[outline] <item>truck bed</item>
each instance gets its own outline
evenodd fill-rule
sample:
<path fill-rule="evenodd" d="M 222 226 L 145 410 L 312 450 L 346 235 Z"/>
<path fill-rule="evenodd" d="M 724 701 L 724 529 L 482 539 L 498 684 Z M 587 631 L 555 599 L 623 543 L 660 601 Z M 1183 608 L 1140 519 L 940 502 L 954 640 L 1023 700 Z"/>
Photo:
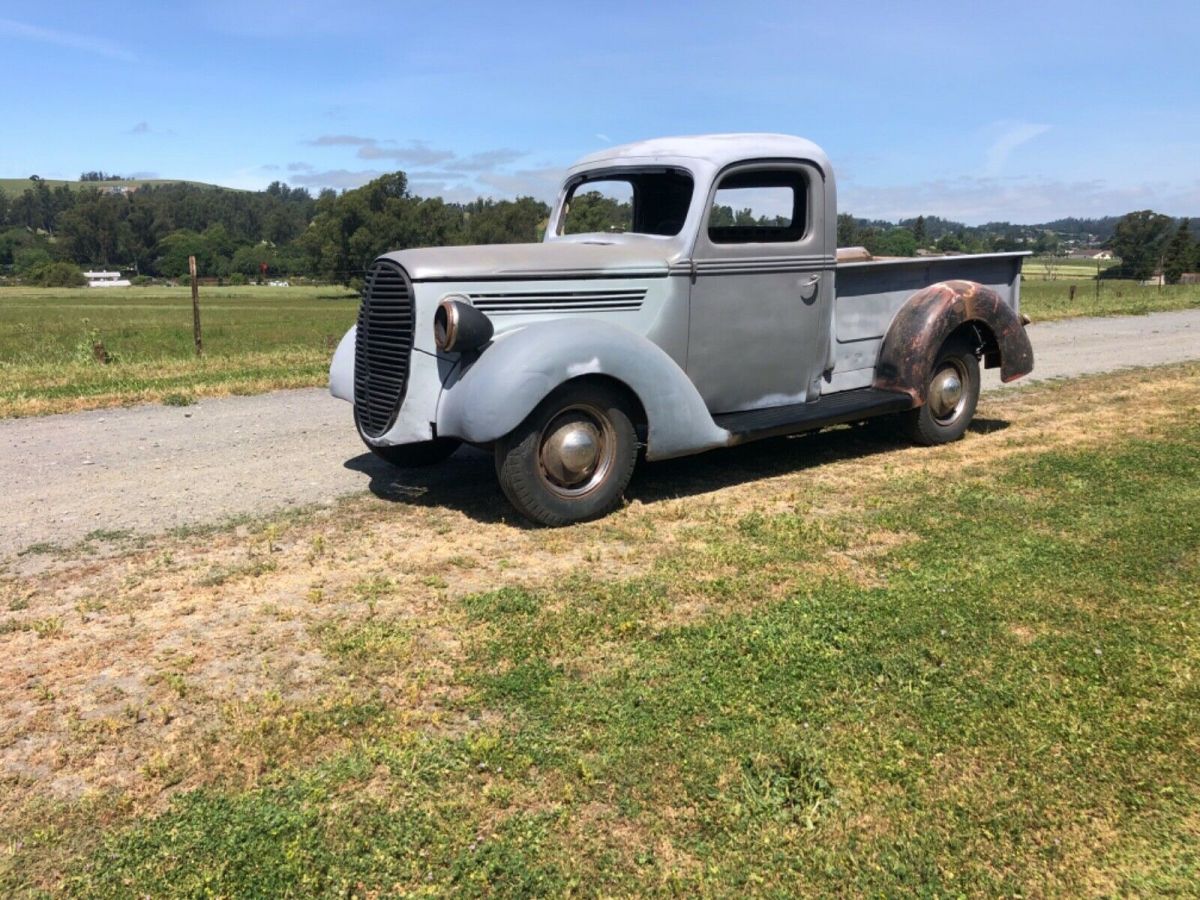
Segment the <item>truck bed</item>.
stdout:
<path fill-rule="evenodd" d="M 873 381 L 875 364 L 883 338 L 896 312 L 913 293 L 935 283 L 952 280 L 965 280 L 977 282 L 997 292 L 1015 311 L 1019 311 L 1021 261 L 1030 253 L 1017 252 L 937 257 L 892 258 L 839 262 L 836 268 L 834 324 L 835 364 L 831 380 L 824 386 L 823 394 L 868 387 Z"/>

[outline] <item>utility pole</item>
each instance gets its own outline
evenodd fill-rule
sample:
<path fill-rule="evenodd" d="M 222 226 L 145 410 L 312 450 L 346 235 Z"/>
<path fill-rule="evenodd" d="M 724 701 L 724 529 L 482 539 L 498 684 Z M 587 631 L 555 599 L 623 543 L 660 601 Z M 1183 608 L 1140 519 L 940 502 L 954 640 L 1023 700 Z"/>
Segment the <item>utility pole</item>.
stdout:
<path fill-rule="evenodd" d="M 200 311 L 198 293 L 197 271 L 195 255 L 190 255 L 189 260 L 189 268 L 193 316 L 193 333 L 196 356 L 202 356 L 202 341 Z"/>

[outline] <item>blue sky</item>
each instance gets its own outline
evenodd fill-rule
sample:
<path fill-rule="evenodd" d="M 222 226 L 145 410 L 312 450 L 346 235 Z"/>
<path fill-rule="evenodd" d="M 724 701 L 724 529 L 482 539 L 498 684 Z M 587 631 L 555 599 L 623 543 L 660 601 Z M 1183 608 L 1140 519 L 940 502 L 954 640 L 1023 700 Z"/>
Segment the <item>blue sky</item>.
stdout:
<path fill-rule="evenodd" d="M 0 143 L 0 176 L 76 177 L 86 168 L 184 178 L 255 189 L 277 179 L 314 189 L 354 187 L 385 171 L 405 169 L 416 192 L 449 197 L 551 195 L 562 169 L 577 157 L 615 143 L 662 135 L 725 131 L 780 131 L 809 137 L 827 148 L 839 176 L 843 211 L 890 219 L 924 212 L 973 222 L 1114 214 L 1141 207 L 1200 217 L 1200 3 L 1174 2 L 840 4 L 803 2 L 413 3 L 211 0 L 197 4 L 4 1 L 0 6 L 0 72 L 10 100 Z"/>

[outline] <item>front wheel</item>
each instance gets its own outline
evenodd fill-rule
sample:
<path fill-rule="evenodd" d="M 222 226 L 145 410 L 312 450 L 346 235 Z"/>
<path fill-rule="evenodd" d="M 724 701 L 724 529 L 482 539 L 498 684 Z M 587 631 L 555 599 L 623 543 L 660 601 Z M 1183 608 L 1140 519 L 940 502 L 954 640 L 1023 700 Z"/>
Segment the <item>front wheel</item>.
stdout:
<path fill-rule="evenodd" d="M 928 446 L 951 442 L 960 438 L 965 432 L 975 414 L 980 388 L 979 362 L 972 343 L 964 336 L 956 336 L 947 340 L 939 352 L 930 373 L 925 392 L 926 402 L 904 414 L 905 431 L 915 443 Z"/>
<path fill-rule="evenodd" d="M 495 444 L 495 463 L 498 480 L 505 495 L 521 515 L 540 525 L 560 526 L 599 517 L 616 508 L 631 477 L 637 458 L 638 445 L 636 433 L 623 395 L 605 385 L 583 382 L 568 384 L 549 395 L 514 431 Z"/>

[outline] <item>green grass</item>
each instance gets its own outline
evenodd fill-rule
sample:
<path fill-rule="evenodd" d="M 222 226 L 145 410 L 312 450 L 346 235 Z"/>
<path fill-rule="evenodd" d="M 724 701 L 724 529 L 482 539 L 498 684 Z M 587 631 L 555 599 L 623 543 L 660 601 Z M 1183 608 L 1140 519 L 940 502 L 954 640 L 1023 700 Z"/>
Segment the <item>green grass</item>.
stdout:
<path fill-rule="evenodd" d="M 154 399 L 179 404 L 195 395 L 259 391 L 273 388 L 319 384 L 324 380 L 333 347 L 354 320 L 358 297 L 336 287 L 279 287 L 201 288 L 204 358 L 194 356 L 190 291 L 186 288 L 45 289 L 0 287 L 0 416 L 57 411 Z M 95 360 L 91 345 L 98 340 L 114 360 L 104 365 Z"/>
<path fill-rule="evenodd" d="M 1101 281 L 1098 297 L 1095 280 L 1083 281 L 1063 276 L 1055 280 L 1044 280 L 1027 270 L 1021 286 L 1021 310 L 1036 322 L 1085 316 L 1137 315 L 1161 311 L 1200 308 L 1200 285 L 1143 286 L 1135 282 L 1119 280 Z M 1073 287 L 1076 296 L 1070 298 Z"/>
<path fill-rule="evenodd" d="M 387 702 L 304 727 L 350 735 L 338 751 L 318 761 L 276 768 L 255 784 L 215 784 L 177 796 L 164 811 L 108 828 L 98 838 L 87 827 L 100 813 L 78 809 L 8 841 L 8 887 L 19 890 L 41 855 L 76 846 L 64 892 L 84 896 L 372 896 L 416 891 L 460 895 L 995 895 L 1196 894 L 1200 889 L 1200 769 L 1196 760 L 1200 713 L 1200 425 L 1183 414 L 1149 434 L 1088 447 L 1029 451 L 950 472 L 913 467 L 870 492 L 856 492 L 842 513 L 814 514 L 829 487 L 815 477 L 787 502 L 741 512 L 697 504 L 680 532 L 631 577 L 602 580 L 585 565 L 539 588 L 506 587 L 456 600 L 464 652 L 448 707 L 481 724 L 463 733 L 410 730 Z M 368 622 L 323 635 L 337 662 L 385 679 L 387 660 L 406 655 L 406 630 L 389 622 Z M 831 564 L 864 543 L 890 549 L 863 556 L 853 574 Z"/>
<path fill-rule="evenodd" d="M 1058 257 L 1029 257 L 1024 260 L 1023 271 L 1027 278 L 1040 279 L 1047 278 L 1075 278 L 1094 279 L 1098 271 L 1104 271 L 1119 264 L 1119 260 L 1089 260 Z"/>

